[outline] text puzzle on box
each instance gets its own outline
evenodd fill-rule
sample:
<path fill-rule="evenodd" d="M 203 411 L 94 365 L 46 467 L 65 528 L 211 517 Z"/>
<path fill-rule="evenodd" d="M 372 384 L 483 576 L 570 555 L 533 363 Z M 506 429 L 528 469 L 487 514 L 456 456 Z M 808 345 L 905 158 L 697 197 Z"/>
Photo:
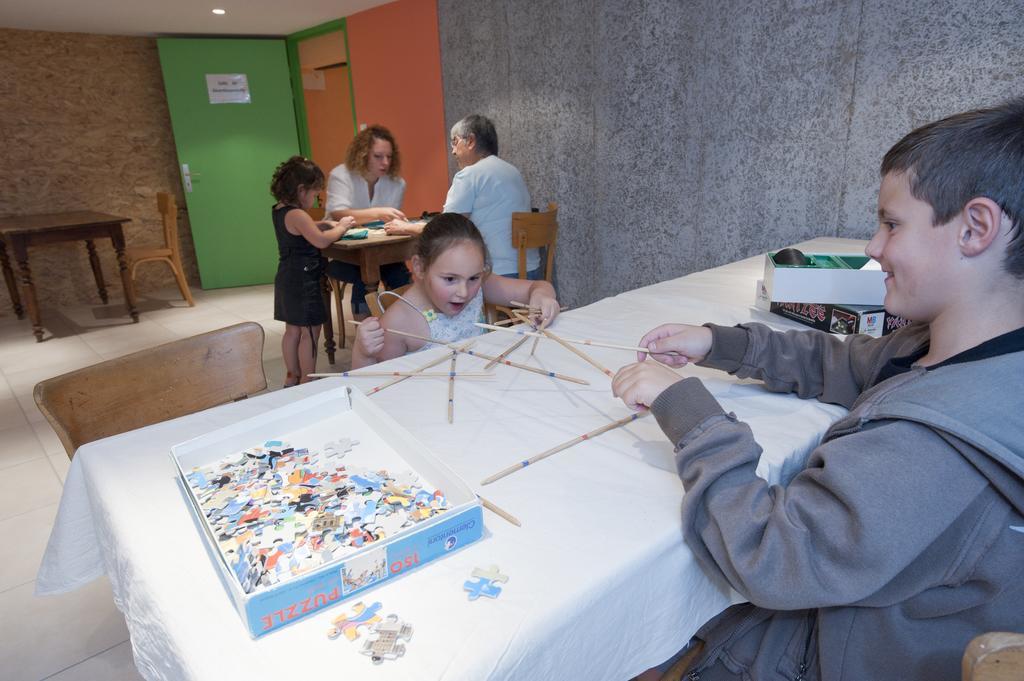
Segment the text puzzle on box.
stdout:
<path fill-rule="evenodd" d="M 403 427 L 353 387 L 336 388 L 174 446 L 171 452 L 192 511 L 198 520 L 219 575 L 251 635 L 257 637 L 370 588 L 481 538 L 483 529 L 481 507 L 475 494 Z"/>

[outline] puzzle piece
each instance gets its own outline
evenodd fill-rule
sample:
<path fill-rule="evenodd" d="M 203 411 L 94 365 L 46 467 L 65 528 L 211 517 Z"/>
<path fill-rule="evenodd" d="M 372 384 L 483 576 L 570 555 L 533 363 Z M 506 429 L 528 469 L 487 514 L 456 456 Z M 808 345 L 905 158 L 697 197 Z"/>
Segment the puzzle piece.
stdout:
<path fill-rule="evenodd" d="M 361 654 L 370 656 L 374 664 L 380 664 L 386 659 L 396 659 L 405 654 L 405 646 L 400 641 L 410 641 L 413 630 L 411 625 L 401 621 L 396 614 L 391 614 L 382 622 L 375 625 L 373 629 L 377 634 L 377 639 L 365 641 Z"/>
<path fill-rule="evenodd" d="M 357 487 L 376 491 L 380 490 L 386 481 L 382 476 L 377 473 L 371 472 L 350 475 L 350 481 L 354 483 Z"/>
<path fill-rule="evenodd" d="M 349 509 L 345 511 L 344 516 L 346 525 L 354 525 L 358 517 L 360 525 L 372 523 L 377 513 L 377 500 L 372 498 L 361 498 L 353 500 Z"/>
<path fill-rule="evenodd" d="M 419 480 L 419 476 L 413 472 L 406 470 L 408 471 L 403 471 L 394 476 L 394 486 L 400 489 L 405 490 L 409 489 L 416 485 Z"/>
<path fill-rule="evenodd" d="M 475 568 L 472 572 L 472 577 L 477 578 L 481 578 L 493 582 L 505 583 L 509 580 L 508 576 L 501 573 L 497 565 L 491 565 L 488 569 Z"/>
<path fill-rule="evenodd" d="M 371 626 L 380 622 L 381 618 L 377 613 L 383 605 L 379 602 L 375 602 L 368 607 L 361 602 L 357 602 L 352 606 L 354 613 L 351 617 L 347 615 L 341 615 L 333 620 L 331 629 L 329 629 L 327 635 L 329 639 L 333 640 L 344 634 L 349 641 L 353 641 L 359 637 L 359 627 Z"/>
<path fill-rule="evenodd" d="M 342 438 L 326 443 L 322 448 L 324 455 L 331 456 L 342 457 L 356 445 L 360 443 L 350 438 Z"/>
<path fill-rule="evenodd" d="M 482 578 L 477 578 L 474 580 L 466 580 L 463 587 L 469 594 L 468 596 L 469 600 L 475 600 L 481 596 L 486 596 L 490 598 L 496 598 L 501 592 L 501 587 L 496 586 L 489 580 Z"/>

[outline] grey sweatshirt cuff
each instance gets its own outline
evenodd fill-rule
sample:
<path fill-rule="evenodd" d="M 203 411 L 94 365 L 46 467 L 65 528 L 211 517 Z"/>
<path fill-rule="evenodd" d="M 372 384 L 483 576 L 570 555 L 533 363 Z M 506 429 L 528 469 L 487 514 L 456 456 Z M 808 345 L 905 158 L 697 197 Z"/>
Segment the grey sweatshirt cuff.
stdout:
<path fill-rule="evenodd" d="M 739 369 L 748 349 L 749 339 L 749 333 L 747 329 L 739 326 L 727 327 L 709 323 L 704 325 L 712 331 L 713 337 L 711 350 L 705 358 L 698 363 L 698 365 L 721 370 L 732 374 Z"/>
<path fill-rule="evenodd" d="M 723 409 L 699 379 L 695 377 L 688 377 L 670 386 L 655 399 L 650 408 L 663 431 L 675 447 L 688 432 L 709 417 L 724 413 Z"/>

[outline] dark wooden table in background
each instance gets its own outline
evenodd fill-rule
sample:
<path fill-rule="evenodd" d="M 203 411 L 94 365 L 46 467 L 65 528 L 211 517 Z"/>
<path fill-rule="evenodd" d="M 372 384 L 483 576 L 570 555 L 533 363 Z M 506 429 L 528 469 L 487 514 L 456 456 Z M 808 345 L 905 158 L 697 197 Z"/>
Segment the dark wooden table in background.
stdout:
<path fill-rule="evenodd" d="M 104 304 L 109 301 L 99 259 L 94 243 L 95 239 L 109 238 L 116 253 L 128 313 L 135 324 L 139 319 L 125 254 L 125 239 L 122 225 L 132 219 L 91 211 L 68 212 L 0 218 L 0 263 L 15 312 L 19 319 L 24 317 L 23 301 L 27 308 L 38 343 L 42 341 L 43 329 L 36 293 L 28 258 L 28 247 L 70 241 L 85 241 L 100 298 Z M 21 282 L 21 293 L 20 297 L 9 258 L 8 249 L 12 252 Z"/>

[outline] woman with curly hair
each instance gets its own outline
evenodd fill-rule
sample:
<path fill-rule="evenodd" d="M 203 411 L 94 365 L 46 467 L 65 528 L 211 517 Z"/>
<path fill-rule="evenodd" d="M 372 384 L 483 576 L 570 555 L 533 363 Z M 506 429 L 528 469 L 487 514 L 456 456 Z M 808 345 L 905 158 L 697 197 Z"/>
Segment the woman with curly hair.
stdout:
<path fill-rule="evenodd" d="M 401 158 L 397 143 L 389 129 L 375 123 L 360 131 L 352 140 L 347 150 L 345 163 L 336 167 L 329 175 L 325 210 L 328 217 L 335 220 L 351 216 L 357 223 L 405 221 L 405 216 L 401 209 L 406 183 L 400 176 Z M 366 290 L 357 266 L 332 260 L 326 270 L 329 277 L 353 284 L 353 309 L 358 315 L 366 312 L 364 300 Z M 397 288 L 410 282 L 409 273 L 403 263 L 391 263 L 381 267 L 381 276 L 388 288 Z"/>
<path fill-rule="evenodd" d="M 389 130 L 382 126 L 374 124 L 359 132 L 352 140 L 347 150 L 345 163 L 336 167 L 330 174 L 327 189 L 326 210 L 330 218 L 337 220 L 343 217 L 353 217 L 359 224 L 376 221 L 388 222 L 395 219 L 406 219 L 401 209 L 406 183 L 400 176 L 401 158 L 397 143 Z"/>

